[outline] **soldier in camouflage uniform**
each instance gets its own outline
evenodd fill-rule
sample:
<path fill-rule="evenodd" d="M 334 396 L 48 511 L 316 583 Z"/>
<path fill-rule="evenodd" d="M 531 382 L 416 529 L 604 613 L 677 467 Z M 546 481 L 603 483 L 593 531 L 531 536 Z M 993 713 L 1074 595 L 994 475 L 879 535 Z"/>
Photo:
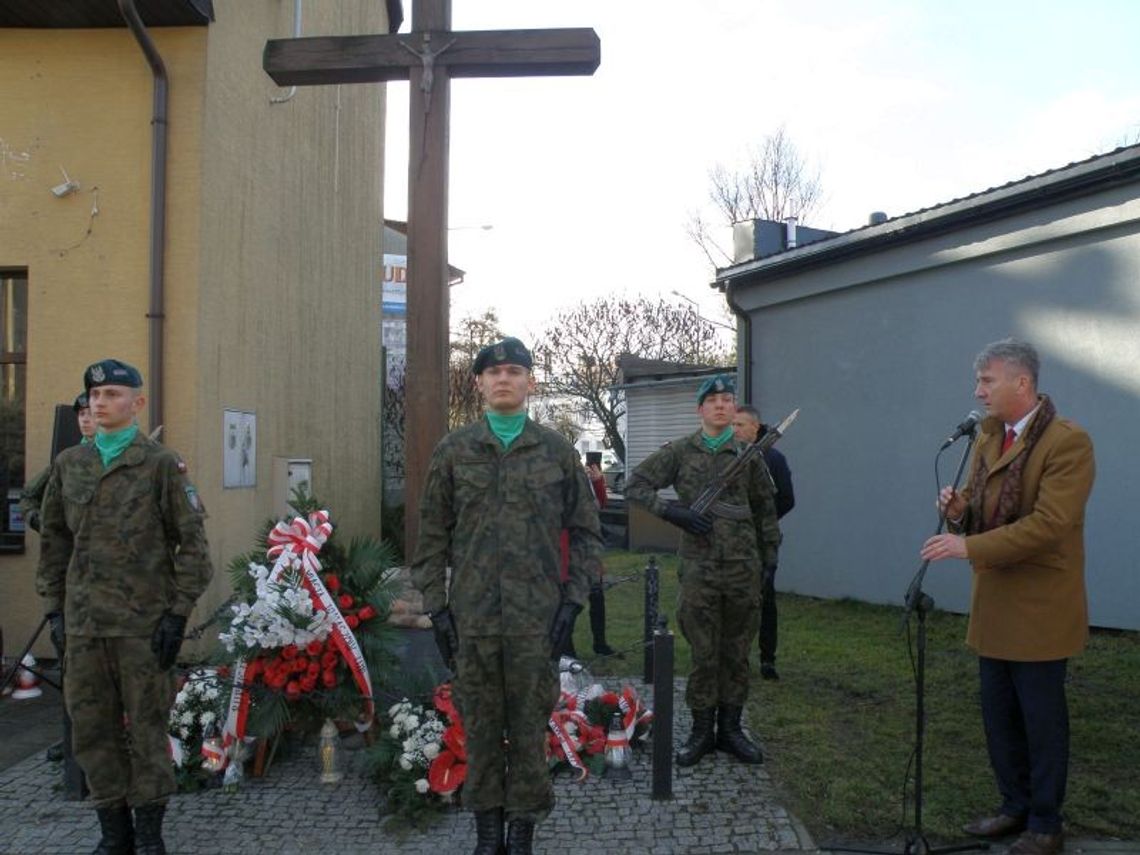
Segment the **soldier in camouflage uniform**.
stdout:
<path fill-rule="evenodd" d="M 41 512 L 41 553 L 36 589 L 44 599 L 54 641 L 65 662 L 64 697 L 73 725 L 74 756 L 86 774 L 103 833 L 96 853 L 154 855 L 165 852 L 160 830 L 167 798 L 176 786 L 168 751 L 167 718 L 174 694 L 174 666 L 189 615 L 213 573 L 203 526 L 204 510 L 177 454 L 140 434 L 134 418 L 145 404 L 139 371 L 115 359 L 90 365 L 83 377 L 98 428 L 94 444 L 71 447 L 58 455 L 51 472 Z"/>
<path fill-rule="evenodd" d="M 693 729 L 685 747 L 677 755 L 678 766 L 691 766 L 717 747 L 748 763 L 762 763 L 762 753 L 741 729 L 741 716 L 749 685 L 748 652 L 758 629 L 762 592 L 762 568 L 776 567 L 779 539 L 773 482 L 760 454 L 752 458 L 752 466 L 729 484 L 710 515 L 700 515 L 689 508 L 704 488 L 735 459 L 744 446 L 734 439 L 731 423 L 735 410 L 733 379 L 720 374 L 701 383 L 697 399 L 701 430 L 667 444 L 637 466 L 626 487 L 626 497 L 682 529 L 678 623 L 692 650 L 692 665 L 685 698 L 692 711 Z M 673 486 L 680 501 L 667 502 L 656 495 L 659 489 Z"/>
<path fill-rule="evenodd" d="M 455 693 L 467 736 L 468 771 L 463 790 L 464 806 L 476 812 L 477 855 L 495 855 L 502 849 L 504 817 L 508 823 L 506 846 L 511 855 L 531 852 L 535 824 L 548 814 L 554 800 L 545 754 L 547 722 L 560 693 L 553 653 L 561 648 L 600 568 L 600 530 L 594 499 L 576 452 L 562 437 L 526 418 L 526 399 L 533 386 L 531 354 L 518 339 L 509 338 L 481 350 L 472 366 L 476 382 L 488 409 L 483 419 L 447 434 L 433 453 L 422 501 L 417 549 L 411 570 L 414 583 L 423 594 L 443 658 L 456 672 Z M 560 531 L 569 530 L 570 554 L 568 582 L 560 584 Z"/>
<path fill-rule="evenodd" d="M 40 532 L 40 510 L 52 467 L 48 466 L 27 481 L 22 491 L 19 508 L 27 527 Z M 85 445 L 92 442 L 96 431 L 95 421 L 90 411 L 86 392 L 82 392 L 74 399 L 73 410 L 76 414 L 81 436 L 81 444 Z"/>

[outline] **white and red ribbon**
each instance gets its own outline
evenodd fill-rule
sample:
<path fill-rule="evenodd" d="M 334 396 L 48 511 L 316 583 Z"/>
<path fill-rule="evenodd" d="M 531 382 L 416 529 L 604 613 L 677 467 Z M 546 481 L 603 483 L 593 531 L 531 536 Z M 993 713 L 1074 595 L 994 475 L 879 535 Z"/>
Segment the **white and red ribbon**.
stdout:
<path fill-rule="evenodd" d="M 333 531 L 327 510 L 317 510 L 306 520 L 298 515 L 290 523 L 278 522 L 267 535 L 269 545 L 267 556 L 276 560 L 268 580 L 276 583 L 288 569 L 300 571 L 302 584 L 309 593 L 315 608 L 326 612 L 333 624 L 331 633 L 337 648 L 348 665 L 365 704 L 363 722 L 357 724 L 358 731 L 368 730 L 374 718 L 374 704 L 368 668 L 360 645 L 319 575 L 321 567 L 317 554 Z M 234 665 L 234 684 L 224 730 L 224 744 L 227 748 L 244 737 L 248 716 L 250 697 L 245 685 L 246 662 L 240 658 Z"/>

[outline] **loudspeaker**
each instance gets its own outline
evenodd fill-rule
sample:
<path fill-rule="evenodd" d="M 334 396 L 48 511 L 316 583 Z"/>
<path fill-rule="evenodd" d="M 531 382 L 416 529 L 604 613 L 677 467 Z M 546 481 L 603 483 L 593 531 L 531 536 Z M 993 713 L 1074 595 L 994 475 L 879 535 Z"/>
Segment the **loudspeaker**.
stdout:
<path fill-rule="evenodd" d="M 62 450 L 80 443 L 82 436 L 80 431 L 76 412 L 70 404 L 56 404 L 53 425 L 53 434 L 51 450 L 52 461 Z"/>

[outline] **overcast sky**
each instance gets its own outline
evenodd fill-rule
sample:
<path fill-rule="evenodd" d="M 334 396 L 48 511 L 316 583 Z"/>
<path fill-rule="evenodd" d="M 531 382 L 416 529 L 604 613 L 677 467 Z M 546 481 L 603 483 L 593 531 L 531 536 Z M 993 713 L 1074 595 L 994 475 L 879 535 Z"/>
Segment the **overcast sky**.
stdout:
<path fill-rule="evenodd" d="M 450 262 L 468 271 L 466 282 L 453 290 L 452 321 L 493 306 L 507 331 L 533 340 L 557 309 L 610 293 L 672 297 L 673 289 L 700 303 L 706 316 L 723 320 L 723 299 L 708 287 L 714 271 L 683 231 L 690 210 L 707 206 L 708 172 L 716 163 L 743 164 L 749 149 L 781 126 L 821 176 L 825 204 L 807 224 L 842 231 L 863 225 L 873 209 L 897 216 L 1140 140 L 1140 4 L 1125 0 L 902 2 L 769 2 L 765 0 L 453 0 L 453 29 L 593 27 L 601 38 L 602 63 L 593 77 L 465 80 L 452 82 Z M 385 215 L 403 220 L 407 210 L 407 84 L 390 84 L 385 174 Z"/>

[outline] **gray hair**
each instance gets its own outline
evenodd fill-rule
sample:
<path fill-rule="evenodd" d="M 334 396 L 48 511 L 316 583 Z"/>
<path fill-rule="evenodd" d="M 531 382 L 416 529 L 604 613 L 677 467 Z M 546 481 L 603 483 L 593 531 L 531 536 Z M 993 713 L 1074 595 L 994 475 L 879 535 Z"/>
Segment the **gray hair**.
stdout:
<path fill-rule="evenodd" d="M 975 372 L 981 372 L 991 361 L 1001 361 L 1017 367 L 1025 371 L 1031 378 L 1034 388 L 1037 387 L 1040 362 L 1037 351 L 1030 343 L 1010 337 L 986 345 L 978 354 L 974 362 Z"/>
<path fill-rule="evenodd" d="M 742 405 L 738 405 L 736 409 L 737 414 L 744 414 L 752 417 L 755 421 L 760 422 L 761 420 L 759 410 L 752 405 L 744 404 Z"/>

